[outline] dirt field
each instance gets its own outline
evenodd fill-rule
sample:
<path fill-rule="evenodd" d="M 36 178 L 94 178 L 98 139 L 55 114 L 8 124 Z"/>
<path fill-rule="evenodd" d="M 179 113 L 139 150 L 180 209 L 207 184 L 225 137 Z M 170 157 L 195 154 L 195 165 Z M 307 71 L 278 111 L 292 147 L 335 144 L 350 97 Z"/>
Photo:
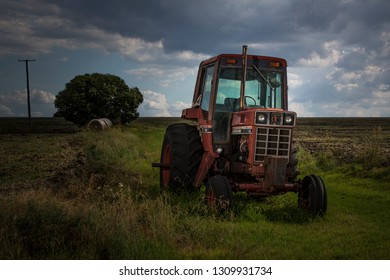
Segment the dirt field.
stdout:
<path fill-rule="evenodd" d="M 384 158 L 384 165 L 390 165 L 390 118 L 298 118 L 297 127 L 295 133 L 297 144 L 302 146 L 306 150 L 312 153 L 319 152 L 330 152 L 335 155 L 341 160 L 345 162 L 353 162 L 357 153 L 363 153 L 366 148 L 374 148 L 380 150 Z"/>

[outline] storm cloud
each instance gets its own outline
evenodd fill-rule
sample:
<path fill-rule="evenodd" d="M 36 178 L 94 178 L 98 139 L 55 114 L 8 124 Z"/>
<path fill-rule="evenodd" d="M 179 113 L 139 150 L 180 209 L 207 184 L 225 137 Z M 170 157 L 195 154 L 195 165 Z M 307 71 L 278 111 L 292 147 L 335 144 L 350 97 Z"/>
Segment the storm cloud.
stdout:
<path fill-rule="evenodd" d="M 74 54 L 79 51 L 97 51 L 107 55 L 121 55 L 124 64 L 118 67 L 129 82 L 138 83 L 145 94 L 144 114 L 155 115 L 159 112 L 163 115 L 173 114 L 173 111 L 155 107 L 159 98 L 178 112 L 177 108 L 186 106 L 190 103 L 197 67 L 201 60 L 219 53 L 238 53 L 244 43 L 249 45 L 249 53 L 284 57 L 289 61 L 290 109 L 297 111 L 299 115 L 314 116 L 390 116 L 390 1 L 332 0 L 327 1 L 299 0 L 286 1 L 280 0 L 201 0 L 193 1 L 165 0 L 153 1 L 118 0 L 104 1 L 99 0 L 61 1 L 32 0 L 20 1 L 0 0 L 0 61 L 9 57 L 24 56 L 48 57 L 54 54 L 69 65 Z M 42 79 L 40 90 L 54 94 L 64 85 L 55 85 Z M 22 88 L 10 85 L 7 90 L 2 89 L 3 95 L 11 98 L 11 92 Z M 12 70 L 1 68 L 0 80 L 10 82 L 5 73 Z M 7 104 L 2 102 L 2 112 L 9 113 Z M 179 86 L 187 90 L 185 95 L 178 92 Z"/>

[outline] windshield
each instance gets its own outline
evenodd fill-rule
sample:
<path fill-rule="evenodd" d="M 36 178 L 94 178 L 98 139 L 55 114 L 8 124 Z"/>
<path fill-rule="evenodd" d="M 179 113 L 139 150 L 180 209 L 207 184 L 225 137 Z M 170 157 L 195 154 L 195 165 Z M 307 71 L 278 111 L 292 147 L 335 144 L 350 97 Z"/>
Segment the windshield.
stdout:
<path fill-rule="evenodd" d="M 245 86 L 245 98 L 244 103 L 246 108 L 283 108 L 283 88 L 282 72 L 268 69 L 259 69 L 253 65 L 253 67 L 248 68 Z M 240 102 L 240 91 L 242 72 L 242 68 L 230 67 L 222 67 L 219 71 L 219 75 L 215 109 L 218 111 L 238 111 Z"/>

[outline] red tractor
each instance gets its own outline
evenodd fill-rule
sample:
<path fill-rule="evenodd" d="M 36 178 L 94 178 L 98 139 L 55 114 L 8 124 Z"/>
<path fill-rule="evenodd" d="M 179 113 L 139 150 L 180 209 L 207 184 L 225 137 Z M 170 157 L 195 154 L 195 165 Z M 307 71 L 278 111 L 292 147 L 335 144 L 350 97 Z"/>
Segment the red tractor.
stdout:
<path fill-rule="evenodd" d="M 152 165 L 160 168 L 160 184 L 163 189 L 180 190 L 189 190 L 201 187 L 203 182 L 206 186 L 206 203 L 210 208 L 220 210 L 226 209 L 231 203 L 233 192 L 243 191 L 252 196 L 265 196 L 283 194 L 287 192 L 298 192 L 298 206 L 314 214 L 325 215 L 327 208 L 327 193 L 323 180 L 317 175 L 306 176 L 301 180 L 297 180 L 298 170 L 297 150 L 293 143 L 293 134 L 297 119 L 296 112 L 288 111 L 287 96 L 287 61 L 281 58 L 252 55 L 247 55 L 247 46 L 243 46 L 242 54 L 222 54 L 201 62 L 199 69 L 191 108 L 183 110 L 182 119 L 194 121 L 194 126 L 184 123 L 174 124 L 167 127 L 162 146 L 160 162 Z"/>

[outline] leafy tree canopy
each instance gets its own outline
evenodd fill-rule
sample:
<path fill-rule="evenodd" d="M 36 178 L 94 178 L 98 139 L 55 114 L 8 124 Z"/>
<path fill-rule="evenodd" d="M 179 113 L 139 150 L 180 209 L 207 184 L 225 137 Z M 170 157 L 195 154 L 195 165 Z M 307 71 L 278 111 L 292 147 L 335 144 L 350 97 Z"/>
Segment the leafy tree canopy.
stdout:
<path fill-rule="evenodd" d="M 119 121 L 123 123 L 127 123 L 138 118 L 139 114 L 137 111 L 138 106 L 143 102 L 143 96 L 137 87 L 129 88 L 123 80 L 116 75 L 95 73 L 91 74 L 78 75 L 66 84 L 65 89 L 59 92 L 55 100 L 55 107 L 59 110 L 55 115 L 60 116 L 79 125 L 85 125 L 91 120 L 97 118 L 108 118 L 114 121 Z"/>

